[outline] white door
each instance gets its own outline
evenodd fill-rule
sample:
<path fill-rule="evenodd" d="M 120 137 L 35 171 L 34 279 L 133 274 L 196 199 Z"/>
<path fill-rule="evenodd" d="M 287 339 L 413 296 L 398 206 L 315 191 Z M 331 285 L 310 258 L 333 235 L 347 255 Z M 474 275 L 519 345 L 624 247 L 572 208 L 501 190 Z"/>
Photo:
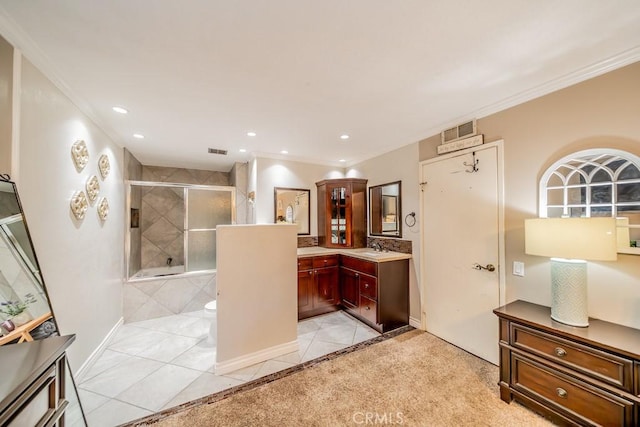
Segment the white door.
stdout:
<path fill-rule="evenodd" d="M 500 293 L 504 275 L 500 273 L 500 262 L 503 257 L 502 234 L 502 184 L 499 180 L 501 165 L 501 142 L 463 151 L 421 163 L 423 240 L 422 284 L 424 292 L 424 308 L 427 331 L 494 364 L 498 364 L 498 319 L 491 311 L 501 304 Z"/>

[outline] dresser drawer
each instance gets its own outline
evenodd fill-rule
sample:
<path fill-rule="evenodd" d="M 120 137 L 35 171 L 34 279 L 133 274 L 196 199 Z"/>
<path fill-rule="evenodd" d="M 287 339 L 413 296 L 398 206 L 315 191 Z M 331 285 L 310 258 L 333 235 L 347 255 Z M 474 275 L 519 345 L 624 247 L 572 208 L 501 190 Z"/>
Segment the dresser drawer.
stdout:
<path fill-rule="evenodd" d="M 511 387 L 516 390 L 550 407 L 555 407 L 567 416 L 575 420 L 581 424 L 611 426 L 626 426 L 633 425 L 634 413 L 634 403 L 613 395 L 605 391 L 558 372 L 549 367 L 526 358 L 515 353 L 511 354 Z"/>
<path fill-rule="evenodd" d="M 313 257 L 313 268 L 320 268 L 336 266 L 338 265 L 338 255 L 330 255 L 326 256 L 319 256 Z"/>
<path fill-rule="evenodd" d="M 370 299 L 360 294 L 359 301 L 359 309 L 360 315 L 373 324 L 377 324 L 377 305 L 376 301 Z"/>
<path fill-rule="evenodd" d="M 308 270 L 312 269 L 313 265 L 313 258 L 309 257 L 307 258 L 298 258 L 298 271 Z"/>
<path fill-rule="evenodd" d="M 373 300 L 377 300 L 377 279 L 371 276 L 363 274 L 359 274 L 359 290 L 361 294 Z"/>
<path fill-rule="evenodd" d="M 633 393 L 633 361 L 599 350 L 579 344 L 570 342 L 524 326 L 512 323 L 510 333 L 511 346 L 529 352 L 570 368 L 599 380 Z"/>
<path fill-rule="evenodd" d="M 347 256 L 342 256 L 341 262 L 342 266 L 357 271 L 374 276 L 377 276 L 377 263 L 368 261 Z"/>

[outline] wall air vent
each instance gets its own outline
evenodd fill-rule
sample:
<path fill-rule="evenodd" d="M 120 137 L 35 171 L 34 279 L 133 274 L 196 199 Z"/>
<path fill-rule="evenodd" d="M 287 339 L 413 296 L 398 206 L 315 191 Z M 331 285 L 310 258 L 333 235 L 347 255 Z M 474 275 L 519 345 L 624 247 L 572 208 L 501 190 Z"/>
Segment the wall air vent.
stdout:
<path fill-rule="evenodd" d="M 466 122 L 441 132 L 441 143 L 443 144 L 447 143 L 461 139 L 470 137 L 476 135 L 477 131 L 476 126 L 476 120 L 471 120 L 473 121 Z"/>
<path fill-rule="evenodd" d="M 227 155 L 228 151 L 223 149 L 220 149 L 208 148 L 208 153 L 212 154 Z"/>

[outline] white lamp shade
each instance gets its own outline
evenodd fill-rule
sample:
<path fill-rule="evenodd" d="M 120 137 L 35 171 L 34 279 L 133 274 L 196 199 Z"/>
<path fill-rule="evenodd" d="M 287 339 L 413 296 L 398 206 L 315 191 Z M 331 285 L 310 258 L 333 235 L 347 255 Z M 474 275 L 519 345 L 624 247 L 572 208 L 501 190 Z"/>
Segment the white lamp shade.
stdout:
<path fill-rule="evenodd" d="M 525 220 L 525 253 L 533 255 L 571 259 L 609 261 L 617 260 L 617 240 L 616 219 L 611 217 L 593 217 L 591 218 L 538 218 Z"/>

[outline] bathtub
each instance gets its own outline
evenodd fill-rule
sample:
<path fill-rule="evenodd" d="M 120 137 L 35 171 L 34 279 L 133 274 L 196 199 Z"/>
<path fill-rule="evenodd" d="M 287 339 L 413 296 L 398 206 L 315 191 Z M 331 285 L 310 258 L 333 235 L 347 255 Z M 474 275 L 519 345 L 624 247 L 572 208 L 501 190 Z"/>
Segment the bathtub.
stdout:
<path fill-rule="evenodd" d="M 177 265 L 175 266 L 158 267 L 139 270 L 136 274 L 131 277 L 131 279 L 137 279 L 157 277 L 167 276 L 185 273 L 185 269 L 183 265 Z"/>

